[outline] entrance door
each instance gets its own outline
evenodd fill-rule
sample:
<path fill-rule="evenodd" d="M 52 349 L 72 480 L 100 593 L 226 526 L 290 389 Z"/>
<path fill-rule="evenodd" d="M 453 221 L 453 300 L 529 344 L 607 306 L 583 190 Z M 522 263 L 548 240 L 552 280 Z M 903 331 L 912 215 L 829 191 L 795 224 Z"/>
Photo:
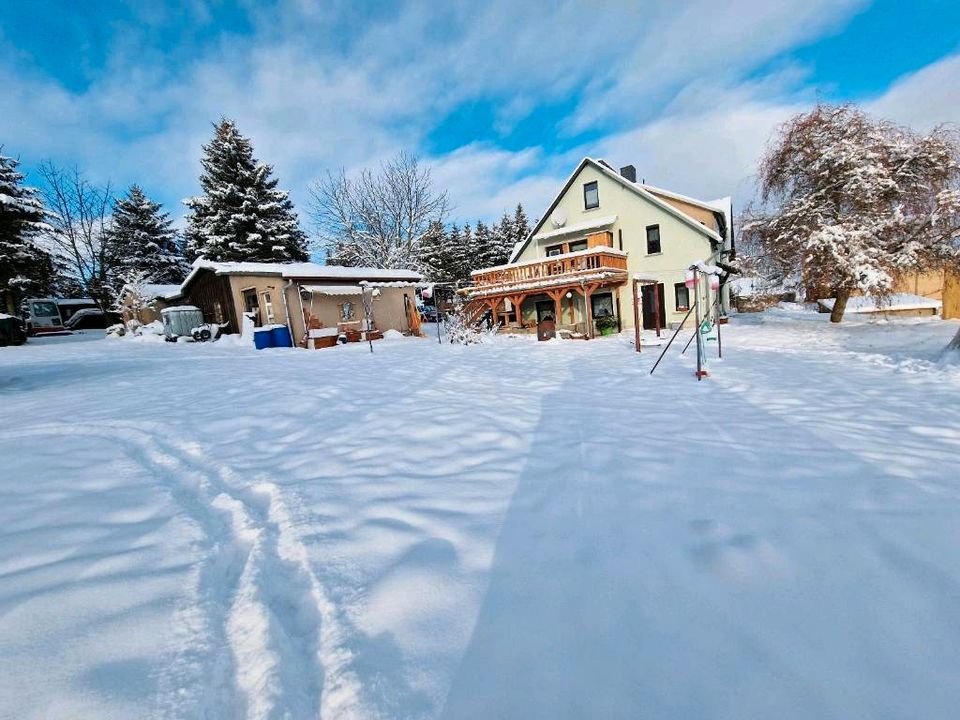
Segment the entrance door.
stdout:
<path fill-rule="evenodd" d="M 538 301 L 536 304 L 537 319 L 538 325 L 544 318 L 548 317 L 556 321 L 554 303 L 551 301 Z"/>
<path fill-rule="evenodd" d="M 644 285 L 641 290 L 642 294 L 642 321 L 644 329 L 653 329 L 657 327 L 657 306 L 659 306 L 659 327 L 664 328 L 666 324 L 666 317 L 664 293 L 664 286 L 661 282 L 655 285 Z M 655 296 L 657 305 L 655 305 Z"/>

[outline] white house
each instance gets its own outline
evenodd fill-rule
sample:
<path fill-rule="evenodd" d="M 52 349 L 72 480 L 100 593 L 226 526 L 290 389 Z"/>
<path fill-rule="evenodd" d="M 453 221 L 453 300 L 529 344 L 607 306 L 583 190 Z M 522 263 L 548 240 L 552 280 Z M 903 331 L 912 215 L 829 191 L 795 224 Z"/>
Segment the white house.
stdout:
<path fill-rule="evenodd" d="M 618 172 L 601 160 L 582 159 L 527 238 L 516 246 L 508 264 L 473 272 L 471 287 L 463 292 L 477 316 L 491 310 L 495 318 L 525 329 L 550 316 L 562 327 L 593 335 L 598 317 L 613 316 L 621 328 L 634 327 L 632 277 L 641 275 L 649 282 L 642 287 L 642 325 L 652 328 L 658 316 L 662 326 L 680 323 L 693 300 L 683 281 L 688 268 L 695 263 L 717 264 L 733 254 L 731 198 L 706 202 L 637 182 L 635 167 L 627 165 Z"/>

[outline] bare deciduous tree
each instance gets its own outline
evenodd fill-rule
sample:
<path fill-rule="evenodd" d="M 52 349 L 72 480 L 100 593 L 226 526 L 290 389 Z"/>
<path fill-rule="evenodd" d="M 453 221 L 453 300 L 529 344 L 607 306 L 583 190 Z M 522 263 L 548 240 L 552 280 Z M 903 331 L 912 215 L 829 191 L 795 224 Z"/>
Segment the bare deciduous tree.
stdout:
<path fill-rule="evenodd" d="M 416 157 L 402 152 L 395 158 L 383 164 L 377 172 L 366 168 L 355 178 L 348 177 L 342 168 L 337 174 L 330 173 L 310 189 L 312 200 L 312 215 L 330 263 L 387 268 L 419 268 L 419 249 L 421 241 L 432 224 L 444 221 L 448 207 L 447 192 L 434 190 L 429 168 L 420 165 Z"/>
<path fill-rule="evenodd" d="M 110 288 L 111 274 L 117 265 L 117 259 L 105 235 L 112 201 L 110 184 L 100 187 L 89 182 L 77 168 L 63 169 L 46 160 L 40 167 L 45 203 L 51 214 L 50 224 L 52 228 L 47 237 L 53 251 L 63 262 L 78 284 L 105 310 L 110 306 L 112 299 Z"/>
<path fill-rule="evenodd" d="M 850 294 L 858 291 L 882 297 L 892 292 L 898 274 L 941 266 L 956 261 L 960 234 L 960 147 L 955 130 L 944 126 L 924 135 L 886 121 L 872 119 L 854 106 L 820 106 L 808 113 L 798 115 L 781 127 L 761 162 L 760 175 L 763 209 L 755 211 L 743 231 L 754 239 L 783 275 L 793 274 L 806 286 L 831 291 L 835 298 L 831 321 L 840 323 Z"/>

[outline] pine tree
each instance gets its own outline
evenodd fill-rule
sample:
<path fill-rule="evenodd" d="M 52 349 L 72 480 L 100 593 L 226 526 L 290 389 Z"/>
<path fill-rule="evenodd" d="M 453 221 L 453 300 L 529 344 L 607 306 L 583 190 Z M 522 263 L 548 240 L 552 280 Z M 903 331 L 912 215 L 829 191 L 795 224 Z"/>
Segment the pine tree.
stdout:
<path fill-rule="evenodd" d="M 223 118 L 215 127 L 215 135 L 211 142 L 204 146 L 203 171 L 199 179 L 204 195 L 187 199 L 185 203 L 190 210 L 187 229 L 188 257 L 193 258 L 202 255 L 208 259 L 220 261 L 256 261 L 277 262 L 304 261 L 308 259 L 307 242 L 287 192 L 275 189 L 279 181 L 272 177 L 272 167 L 255 159 L 251 142 L 239 133 L 234 122 Z"/>
<path fill-rule="evenodd" d="M 516 241 L 514 221 L 510 214 L 505 212 L 501 219 L 494 228 L 494 236 L 496 248 L 496 254 L 494 258 L 493 265 L 504 264 L 508 262 L 513 250 Z"/>
<path fill-rule="evenodd" d="M 524 240 L 530 232 L 531 228 L 528 219 L 524 210 L 522 204 L 518 203 L 515 211 L 513 223 L 513 240 L 515 244 Z"/>
<path fill-rule="evenodd" d="M 0 155 L 0 295 L 5 296 L 5 311 L 13 313 L 20 299 L 30 294 L 45 294 L 53 282 L 54 264 L 51 255 L 37 244 L 37 237 L 47 227 L 44 223 L 47 214 L 35 188 L 22 185 L 25 176 L 18 171 L 19 161 Z"/>
<path fill-rule="evenodd" d="M 155 283 L 179 283 L 185 275 L 186 267 L 178 243 L 177 235 L 168 214 L 161 211 L 161 205 L 150 200 L 139 186 L 132 185 L 126 196 L 114 202 L 112 221 L 106 240 L 111 246 L 111 253 L 117 256 L 119 280 L 136 275 Z"/>
<path fill-rule="evenodd" d="M 475 246 L 474 256 L 471 271 L 499 264 L 498 260 L 499 256 L 499 247 L 497 247 L 496 238 L 493 230 L 482 221 L 478 220 L 474 236 Z"/>
<path fill-rule="evenodd" d="M 438 220 L 431 223 L 421 240 L 420 249 L 420 264 L 427 279 L 432 282 L 439 283 L 445 283 L 453 280 L 453 258 L 450 245 L 450 237 L 442 223 Z"/>

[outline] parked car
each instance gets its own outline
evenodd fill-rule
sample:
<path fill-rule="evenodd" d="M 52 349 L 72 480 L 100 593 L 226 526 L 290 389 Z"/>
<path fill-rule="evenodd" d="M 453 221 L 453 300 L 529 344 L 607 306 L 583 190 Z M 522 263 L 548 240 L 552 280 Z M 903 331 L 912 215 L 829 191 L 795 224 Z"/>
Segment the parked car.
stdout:
<path fill-rule="evenodd" d="M 29 335 L 48 333 L 61 333 L 65 332 L 67 321 L 75 314 L 85 309 L 99 309 L 95 301 L 89 298 L 59 298 L 47 297 L 45 298 L 27 298 L 22 305 L 22 316 L 26 326 L 26 330 Z"/>
<path fill-rule="evenodd" d="M 118 313 L 110 312 L 105 312 L 97 308 L 85 308 L 79 310 L 72 314 L 70 318 L 64 322 L 64 327 L 69 330 L 73 331 L 95 329 L 104 329 L 112 325 L 122 322 L 122 318 Z"/>
<path fill-rule="evenodd" d="M 426 322 L 435 323 L 444 319 L 444 314 L 432 305 L 421 305 L 419 308 L 421 322 Z"/>

